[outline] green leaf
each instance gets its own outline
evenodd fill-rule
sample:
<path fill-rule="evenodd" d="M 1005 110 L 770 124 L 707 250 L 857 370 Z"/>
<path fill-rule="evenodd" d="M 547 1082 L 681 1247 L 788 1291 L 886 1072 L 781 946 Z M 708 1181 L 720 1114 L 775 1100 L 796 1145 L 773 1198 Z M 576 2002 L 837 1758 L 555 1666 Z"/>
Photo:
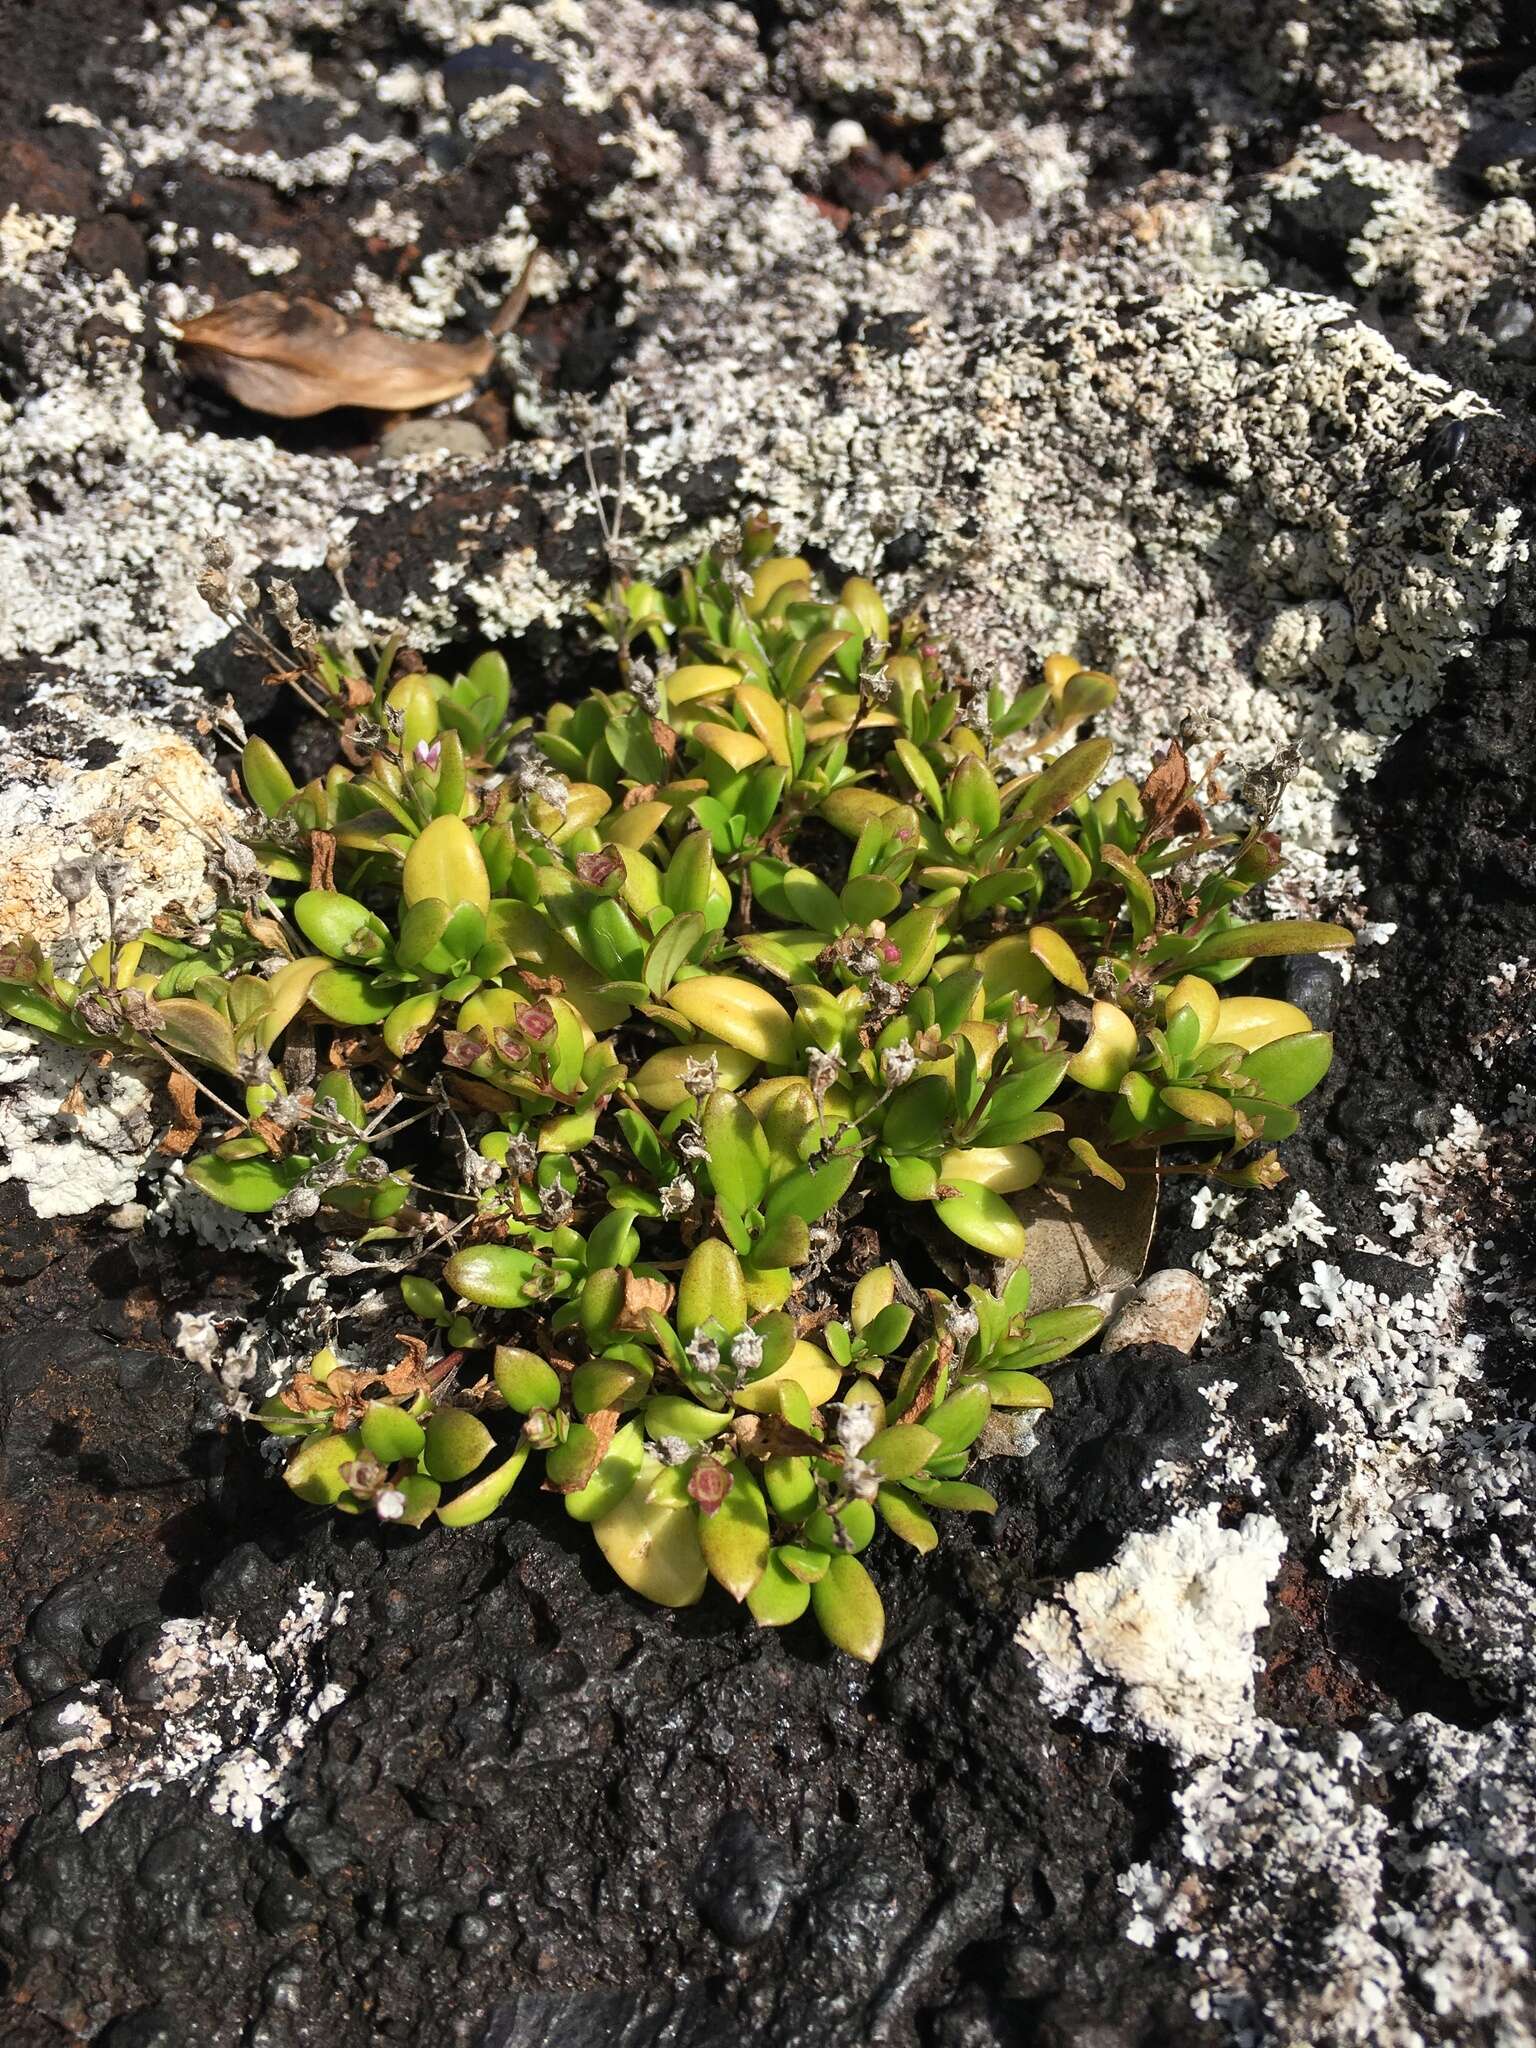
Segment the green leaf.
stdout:
<path fill-rule="evenodd" d="M 1339 925 L 1306 920 L 1283 920 L 1237 924 L 1204 940 L 1195 950 L 1178 962 L 1183 971 L 1197 972 L 1204 963 L 1313 953 L 1354 947 L 1354 935 Z"/>
<path fill-rule="evenodd" d="M 159 1019 L 155 1027 L 156 1037 L 194 1062 L 232 1074 L 238 1071 L 239 1057 L 230 1025 L 223 1014 L 191 996 L 161 999 L 157 1004 Z"/>
<path fill-rule="evenodd" d="M 510 702 L 511 680 L 507 662 L 498 651 L 486 651 L 479 655 L 471 665 L 466 675 L 455 687 L 454 696 L 471 713 L 482 735 L 489 735 L 505 720 Z"/>
<path fill-rule="evenodd" d="M 1000 1082 L 983 1109 L 975 1134 L 976 1143 L 1003 1144 L 1023 1142 L 1039 1132 L 1029 1126 L 1029 1121 L 1056 1092 L 1067 1069 L 1070 1054 L 1063 1053 L 1044 1056 L 1013 1072 Z"/>
<path fill-rule="evenodd" d="M 529 1447 L 525 1442 L 496 1468 L 456 1495 L 452 1501 L 438 1508 L 437 1520 L 447 1527 L 470 1526 L 486 1519 L 505 1499 L 527 1461 Z"/>
<path fill-rule="evenodd" d="M 719 1434 L 731 1421 L 730 1413 L 715 1410 L 674 1395 L 656 1395 L 646 1402 L 644 1412 L 645 1431 L 654 1442 L 669 1436 L 676 1436 L 691 1444 L 700 1444 Z"/>
<path fill-rule="evenodd" d="M 763 1472 L 764 1486 L 774 1514 L 783 1523 L 796 1527 L 816 1510 L 819 1498 L 810 1460 L 802 1456 L 774 1456 L 765 1461 Z"/>
<path fill-rule="evenodd" d="M 464 1409 L 446 1408 L 432 1415 L 426 1424 L 424 1467 L 429 1476 L 441 1482 L 448 1483 L 464 1478 L 479 1467 L 493 1446 L 492 1434 L 479 1419 Z"/>
<path fill-rule="evenodd" d="M 307 890 L 296 899 L 291 912 L 301 931 L 320 951 L 337 960 L 351 961 L 381 958 L 388 949 L 389 932 L 380 919 L 364 905 L 348 895 L 328 890 Z"/>
<path fill-rule="evenodd" d="M 1093 784 L 1107 763 L 1112 752 L 1112 743 L 1107 737 L 1083 741 L 1070 748 L 1047 767 L 1026 787 L 1012 815 L 1015 820 L 1027 819 L 1032 824 L 1044 823 L 1066 809 Z"/>
<path fill-rule="evenodd" d="M 957 1192 L 934 1202 L 935 1212 L 944 1225 L 965 1243 L 998 1259 L 1023 1257 L 1026 1237 L 1025 1228 L 1004 1197 L 978 1183 L 965 1181 L 945 1182 Z"/>
<path fill-rule="evenodd" d="M 935 818 L 942 820 L 945 813 L 944 798 L 934 770 L 924 755 L 909 739 L 901 738 L 895 741 L 892 750 L 912 784 Z"/>
<path fill-rule="evenodd" d="M 773 1226 L 787 1217 L 799 1217 L 809 1225 L 818 1221 L 834 1207 L 852 1184 L 859 1162 L 856 1154 L 835 1154 L 821 1165 L 803 1167 L 786 1176 L 770 1189 L 763 1204 L 764 1220 Z"/>
<path fill-rule="evenodd" d="M 886 1109 L 881 1129 L 882 1143 L 892 1151 L 901 1154 L 920 1153 L 937 1145 L 953 1112 L 953 1095 L 949 1082 L 942 1075 L 928 1075 L 907 1083 L 896 1090 Z"/>
<path fill-rule="evenodd" d="M 886 941 L 898 947 L 900 956 L 887 971 L 887 978 L 902 981 L 916 988 L 927 979 L 936 958 L 945 918 L 944 908 L 919 905 L 887 926 Z"/>
<path fill-rule="evenodd" d="M 871 1441 L 864 1454 L 866 1460 L 884 1479 L 899 1481 L 921 1471 L 930 1456 L 941 1449 L 941 1440 L 934 1432 L 918 1423 L 898 1423 L 880 1431 Z"/>
<path fill-rule="evenodd" d="M 860 1333 L 866 1349 L 880 1357 L 887 1357 L 901 1346 L 910 1332 L 914 1319 L 914 1312 L 903 1304 L 893 1301 L 871 1318 Z"/>
<path fill-rule="evenodd" d="M 751 1261 L 754 1267 L 774 1268 L 799 1266 L 807 1260 L 810 1252 L 809 1227 L 805 1220 L 796 1214 L 776 1218 L 752 1244 Z"/>
<path fill-rule="evenodd" d="M 810 1604 L 811 1594 L 809 1584 L 803 1582 L 785 1566 L 780 1550 L 770 1550 L 761 1576 L 746 1596 L 748 1607 L 758 1625 L 766 1627 L 784 1627 L 800 1619 Z"/>
<path fill-rule="evenodd" d="M 713 1513 L 700 1514 L 699 1541 L 710 1575 L 738 1602 L 746 1598 L 764 1575 L 770 1549 L 768 1515 L 763 1493 L 739 1458 L 729 1468 L 733 1484 Z"/>
<path fill-rule="evenodd" d="M 886 876 L 875 874 L 855 874 L 842 886 L 840 904 L 844 923 L 864 927 L 878 920 L 888 919 L 901 903 L 901 889 L 897 883 Z"/>
<path fill-rule="evenodd" d="M 908 1482 L 908 1490 L 915 1492 L 926 1504 L 949 1511 L 995 1513 L 997 1508 L 996 1498 L 984 1488 L 963 1481 L 929 1479 Z"/>
<path fill-rule="evenodd" d="M 405 1505 L 397 1520 L 400 1525 L 418 1528 L 431 1518 L 440 1503 L 442 1489 L 438 1483 L 417 1472 L 402 1477 L 398 1483 Z"/>
<path fill-rule="evenodd" d="M 1051 1363 L 1077 1349 L 1097 1334 L 1104 1322 L 1103 1311 L 1085 1306 L 1069 1306 L 1044 1312 L 1028 1319 L 1022 1332 L 1022 1346 L 1010 1349 L 1007 1363 L 1031 1369 Z"/>
<path fill-rule="evenodd" d="M 245 1214 L 266 1214 L 302 1181 L 312 1162 L 306 1158 L 230 1160 L 208 1153 L 191 1160 L 186 1169 L 188 1180 L 217 1202 Z"/>
<path fill-rule="evenodd" d="M 937 1169 L 932 1161 L 917 1156 L 899 1157 L 884 1155 L 893 1191 L 899 1199 L 910 1202 L 931 1200 L 938 1185 Z"/>
<path fill-rule="evenodd" d="M 446 816 L 433 819 L 419 835 L 406 859 L 401 882 L 402 899 L 408 906 L 433 897 L 454 908 L 468 902 L 485 914 L 490 908 L 490 884 L 484 861 L 472 832 L 461 818 Z"/>
<path fill-rule="evenodd" d="M 672 855 L 661 885 L 662 900 L 675 914 L 696 913 L 702 918 L 710 898 L 712 884 L 716 871 L 710 837 L 706 832 L 694 831 L 685 834 Z"/>
<path fill-rule="evenodd" d="M 837 1551 L 831 1555 L 826 1575 L 811 1587 L 811 1603 L 822 1633 L 833 1646 L 868 1664 L 878 1657 L 884 1639 L 885 1617 L 880 1597 L 871 1576 L 856 1556 Z"/>
<path fill-rule="evenodd" d="M 526 1415 L 537 1409 L 553 1410 L 560 1405 L 562 1384 L 559 1374 L 546 1361 L 530 1351 L 512 1346 L 496 1346 L 493 1358 L 493 1373 L 496 1385 L 508 1407 L 518 1413 Z"/>
<path fill-rule="evenodd" d="M 390 1464 L 420 1455 L 425 1442 L 425 1434 L 420 1423 L 398 1406 L 386 1402 L 371 1401 L 366 1404 L 360 1428 L 361 1442 L 381 1463 Z"/>
<path fill-rule="evenodd" d="M 642 978 L 652 996 L 661 997 L 672 986 L 679 969 L 688 962 L 705 932 L 704 918 L 698 912 L 688 912 L 674 917 L 651 944 L 645 955 Z"/>
<path fill-rule="evenodd" d="M 1279 1038 L 1247 1055 L 1237 1071 L 1256 1084 L 1259 1093 L 1265 1100 L 1289 1107 L 1303 1099 L 1322 1081 L 1332 1063 L 1333 1041 L 1330 1033 L 1314 1031 Z"/>
<path fill-rule="evenodd" d="M 341 1469 L 355 1461 L 362 1446 L 357 1434 L 349 1432 L 344 1434 L 324 1434 L 311 1437 L 298 1447 L 288 1461 L 284 1474 L 285 1482 L 299 1498 L 313 1505 L 334 1505 L 348 1490 Z"/>
<path fill-rule="evenodd" d="M 251 738 L 242 750 L 241 775 L 246 790 L 252 801 L 267 818 L 274 818 L 298 791 L 282 760 L 264 739 Z"/>
<path fill-rule="evenodd" d="M 839 1526 L 855 1552 L 863 1551 L 874 1537 L 876 1523 L 874 1509 L 866 1500 L 855 1498 L 844 1503 L 835 1515 L 821 1507 L 806 1520 L 803 1532 L 803 1540 L 811 1546 L 830 1551 L 839 1550 L 838 1533 Z"/>
<path fill-rule="evenodd" d="M 540 1269 L 540 1261 L 531 1254 L 509 1245 L 480 1245 L 460 1251 L 445 1264 L 444 1277 L 460 1296 L 482 1306 L 505 1309 L 524 1306 L 537 1297 L 530 1284 Z"/>
<path fill-rule="evenodd" d="M 694 1604 L 701 1598 L 709 1577 L 699 1540 L 698 1518 L 691 1505 L 675 1506 L 649 1500 L 650 1488 L 660 1468 L 642 1469 L 642 1475 L 618 1504 L 594 1520 L 593 1531 L 609 1565 L 627 1586 L 659 1605 L 678 1607 Z"/>
<path fill-rule="evenodd" d="M 983 1376 L 995 1407 L 1031 1409 L 1048 1409 L 1053 1405 L 1050 1389 L 1030 1372 L 1021 1370 L 990 1371 Z"/>
<path fill-rule="evenodd" d="M 310 984 L 308 993 L 310 1002 L 332 1021 L 352 1025 L 369 1025 L 382 1021 L 393 1010 L 399 992 L 397 987 L 386 986 L 361 969 L 349 967 L 334 967 L 317 974 Z"/>
<path fill-rule="evenodd" d="M 775 998 L 752 983 L 738 977 L 706 974 L 674 984 L 668 994 L 669 1004 L 704 1033 L 758 1059 L 783 1068 L 793 1067 L 797 1060 L 793 1025 L 789 1014 Z"/>
<path fill-rule="evenodd" d="M 949 822 L 962 821 L 971 825 L 979 837 L 984 837 L 997 829 L 1001 815 L 998 787 L 990 769 L 977 754 L 966 752 L 951 776 L 946 813 Z"/>
<path fill-rule="evenodd" d="M 760 1205 L 769 1185 L 770 1159 L 767 1138 L 756 1117 L 735 1093 L 719 1088 L 707 1099 L 701 1119 L 701 1130 L 708 1151 L 711 1177 L 715 1190 L 741 1214 Z"/>
<path fill-rule="evenodd" d="M 935 1549 L 939 1535 L 932 1521 L 901 1488 L 884 1484 L 879 1490 L 876 1505 L 881 1518 L 896 1536 L 923 1554 Z"/>
<path fill-rule="evenodd" d="M 574 1520 L 591 1523 L 609 1513 L 625 1499 L 634 1486 L 643 1466 L 645 1451 L 644 1433 L 638 1420 L 621 1425 L 583 1488 L 564 1496 L 566 1513 Z"/>
<path fill-rule="evenodd" d="M 966 1451 L 981 1433 L 991 1409 L 991 1397 L 986 1385 L 980 1381 L 973 1381 L 958 1389 L 945 1400 L 926 1411 L 923 1425 L 939 1439 L 938 1456 Z"/>
<path fill-rule="evenodd" d="M 677 1328 L 685 1344 L 705 1322 L 715 1321 L 728 1338 L 743 1330 L 749 1316 L 745 1280 L 739 1256 L 721 1239 L 703 1239 L 692 1250 L 681 1274 L 675 1316 Z"/>

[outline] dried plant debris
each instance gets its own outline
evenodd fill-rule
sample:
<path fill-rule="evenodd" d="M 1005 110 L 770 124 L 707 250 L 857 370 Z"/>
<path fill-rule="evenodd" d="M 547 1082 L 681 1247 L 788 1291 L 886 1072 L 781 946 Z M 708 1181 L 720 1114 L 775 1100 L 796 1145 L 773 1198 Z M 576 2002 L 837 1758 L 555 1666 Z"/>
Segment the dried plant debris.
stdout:
<path fill-rule="evenodd" d="M 310 297 L 264 291 L 248 294 L 185 323 L 177 341 L 187 374 L 212 383 L 249 409 L 287 419 L 309 418 L 345 405 L 390 412 L 410 411 L 462 396 L 489 370 L 495 358 L 495 339 L 514 325 L 527 303 L 534 260 L 530 255 L 518 283 L 485 334 L 464 342 L 432 341 L 392 333 Z"/>
<path fill-rule="evenodd" d="M 1333 1048 L 1294 1005 L 1226 990 L 1254 959 L 1349 945 L 1339 926 L 1239 919 L 1236 905 L 1280 868 L 1269 783 L 1252 812 L 1218 823 L 1211 780 L 1171 744 L 1143 780 L 1105 778 L 1111 742 L 1075 734 L 1118 695 L 1115 681 L 1058 655 L 1024 692 L 973 686 L 915 616 L 893 621 L 872 585 L 852 577 L 832 596 L 760 519 L 663 588 L 622 574 L 592 611 L 615 645 L 614 684 L 534 719 L 512 715 L 512 674 L 494 651 L 450 679 L 390 643 L 361 667 L 299 615 L 291 585 L 231 581 L 227 548 L 211 548 L 200 588 L 336 733 L 336 761 L 302 787 L 264 740 L 244 743 L 245 829 L 213 847 L 218 909 L 198 932 L 124 929 L 62 968 L 26 934 L 0 948 L 0 1008 L 88 1057 L 121 1052 L 161 1061 L 175 1079 L 165 1142 L 206 1195 L 281 1230 L 321 1232 L 330 1271 L 401 1274 L 403 1364 L 320 1353 L 259 1411 L 303 1500 L 405 1526 L 471 1524 L 498 1510 L 531 1459 L 627 1585 L 662 1605 L 691 1605 L 713 1579 L 768 1627 L 812 1613 L 835 1646 L 870 1660 L 883 1640 L 883 1603 L 860 1557 L 881 1523 L 921 1553 L 937 1543 L 936 1512 L 993 1510 L 965 1475 L 991 1411 L 1049 1409 L 1048 1368 L 1097 1334 L 1103 1313 L 1083 1295 L 1141 1272 L 1162 1175 L 1200 1170 L 1235 1188 L 1265 1187 Z M 864 1208 L 881 1233 L 854 1273 L 841 1249 Z M 82 902 L 104 881 L 83 862 L 65 880 Z"/>

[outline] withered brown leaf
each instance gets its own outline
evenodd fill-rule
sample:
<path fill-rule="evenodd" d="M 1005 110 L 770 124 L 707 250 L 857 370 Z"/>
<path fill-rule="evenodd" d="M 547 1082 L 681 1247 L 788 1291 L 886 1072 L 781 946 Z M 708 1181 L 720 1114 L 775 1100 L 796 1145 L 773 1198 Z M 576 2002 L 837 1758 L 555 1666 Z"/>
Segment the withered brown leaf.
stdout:
<path fill-rule="evenodd" d="M 192 1076 L 178 1069 L 171 1069 L 167 1076 L 167 1087 L 175 1113 L 174 1125 L 160 1140 L 159 1151 L 173 1158 L 183 1157 L 196 1143 L 201 1131 L 201 1120 L 196 1110 L 197 1086 Z"/>
<path fill-rule="evenodd" d="M 1170 742 L 1164 752 L 1157 756 L 1140 790 L 1144 816 L 1144 836 L 1148 839 L 1157 839 L 1189 833 L 1200 834 L 1206 829 L 1204 812 L 1196 799 L 1187 757 L 1177 740 Z"/>
<path fill-rule="evenodd" d="M 306 418 L 347 404 L 381 411 L 408 411 L 463 395 L 489 369 L 495 357 L 495 339 L 512 328 L 528 305 L 537 250 L 531 252 L 517 281 L 483 335 L 464 342 L 420 340 L 381 329 L 310 297 L 263 291 L 244 295 L 185 324 L 178 343 L 188 373 L 206 378 L 251 409 L 284 418 Z"/>
<path fill-rule="evenodd" d="M 776 1414 L 737 1413 L 731 1427 L 741 1454 L 760 1460 L 773 1456 L 816 1456 L 836 1463 L 841 1461 L 841 1452 Z"/>
<path fill-rule="evenodd" d="M 347 404 L 381 411 L 408 411 L 466 393 L 494 360 L 494 342 L 488 334 L 466 342 L 425 341 L 393 333 L 342 313 L 316 299 L 265 291 L 242 296 L 185 324 L 178 343 L 187 372 L 206 379 L 252 410 L 283 418 L 307 418 Z"/>
<path fill-rule="evenodd" d="M 645 1331 L 648 1327 L 647 1312 L 652 1310 L 665 1316 L 673 1297 L 673 1288 L 662 1278 L 638 1275 L 626 1267 L 623 1271 L 621 1307 L 613 1325 L 617 1329 L 627 1331 Z"/>
<path fill-rule="evenodd" d="M 317 830 L 310 834 L 310 857 L 311 861 L 310 890 L 315 891 L 326 890 L 332 886 L 336 854 L 336 841 L 333 835 Z"/>

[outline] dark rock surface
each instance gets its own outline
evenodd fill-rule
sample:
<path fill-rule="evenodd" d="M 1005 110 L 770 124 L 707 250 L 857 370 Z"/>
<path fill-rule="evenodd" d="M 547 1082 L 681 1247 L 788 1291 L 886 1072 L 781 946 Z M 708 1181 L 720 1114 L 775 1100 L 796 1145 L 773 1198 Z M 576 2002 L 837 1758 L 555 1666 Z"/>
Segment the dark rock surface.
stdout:
<path fill-rule="evenodd" d="M 1536 1045 L 1536 577 L 1517 551 L 1536 500 L 1529 135 L 1536 69 L 1513 14 L 1465 0 L 1149 8 L 863 0 L 736 10 L 606 3 L 590 39 L 546 19 L 490 39 L 480 0 L 263 0 L 215 11 L 0 0 L 9 105 L 0 122 L 1 373 L 5 716 L 63 685 L 184 724 L 168 671 L 293 734 L 190 595 L 199 535 L 217 523 L 326 612 L 325 546 L 350 535 L 354 597 L 433 647 L 507 643 L 528 700 L 591 671 L 578 605 L 603 560 L 571 396 L 629 401 L 638 548 L 658 571 L 751 503 L 771 502 L 820 561 L 887 573 L 1007 675 L 1063 639 L 1126 673 L 1132 746 L 1196 707 L 1244 764 L 1299 736 L 1300 896 L 1366 927 L 1351 981 L 1300 969 L 1287 992 L 1334 1015 L 1339 1060 L 1286 1156 L 1293 1189 L 1219 1213 L 1169 1201 L 1157 1261 L 1202 1266 L 1225 1310 L 1192 1362 L 1150 1349 L 1063 1366 L 1033 1455 L 985 1471 L 1003 1505 L 918 1562 L 877 1551 L 892 1635 L 874 1672 L 849 1667 L 805 1628 L 759 1634 L 712 1601 L 681 1616 L 641 1607 L 546 1499 L 474 1531 L 393 1538 L 306 1517 L 174 1345 L 181 1312 L 259 1317 L 275 1271 L 246 1252 L 31 1211 L 0 1185 L 0 1537 L 14 1665 L 0 1747 L 6 2043 L 140 2047 L 687 2048 L 729 2037 L 774 2048 L 1139 2048 L 1146 2043 L 1520 2043 L 1535 2031 L 1528 1903 L 1536 1887 L 1529 1205 Z M 520 267 L 531 229 L 556 273 L 471 411 L 494 455 L 427 468 L 378 461 L 378 418 L 260 423 L 181 381 L 157 321 L 256 287 L 346 293 L 435 334 L 482 325 Z M 119 740 L 93 728 L 77 759 L 105 769 Z"/>

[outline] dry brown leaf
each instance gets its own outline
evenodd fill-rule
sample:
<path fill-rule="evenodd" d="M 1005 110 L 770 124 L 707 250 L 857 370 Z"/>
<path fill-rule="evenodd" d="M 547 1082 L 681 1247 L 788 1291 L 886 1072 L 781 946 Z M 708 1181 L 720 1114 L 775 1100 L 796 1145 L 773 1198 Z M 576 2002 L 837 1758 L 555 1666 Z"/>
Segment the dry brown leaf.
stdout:
<path fill-rule="evenodd" d="M 397 1332 L 394 1340 L 404 1347 L 404 1356 L 381 1377 L 390 1394 L 397 1397 L 412 1396 L 429 1388 L 432 1383 L 426 1372 L 428 1349 L 426 1341 L 417 1335 Z"/>
<path fill-rule="evenodd" d="M 408 411 L 463 395 L 492 366 L 496 337 L 513 327 L 527 305 L 536 251 L 484 335 L 465 342 L 426 341 L 393 333 L 306 296 L 293 298 L 278 292 L 251 292 L 185 324 L 178 341 L 187 372 L 204 377 L 253 410 L 284 418 L 305 418 L 347 405 L 385 411 Z"/>
<path fill-rule="evenodd" d="M 1024 1259 L 1032 1278 L 1030 1313 L 1038 1313 L 1082 1302 L 1096 1294 L 1135 1283 L 1144 1269 L 1157 1210 L 1159 1184 L 1156 1172 L 1129 1172 L 1123 1193 L 1098 1179 L 1087 1179 L 1071 1190 L 1040 1185 L 1012 1198 L 1013 1207 L 1026 1227 L 1027 1239 Z M 1008 1261 L 1000 1270 L 999 1283 L 1004 1285 L 1019 1261 Z M 1114 1162 L 1127 1163 L 1117 1153 Z"/>
<path fill-rule="evenodd" d="M 1200 834 L 1206 828 L 1204 812 L 1194 795 L 1193 780 L 1184 751 L 1177 741 L 1171 741 L 1165 751 L 1157 756 L 1139 792 L 1144 813 L 1144 837 L 1150 839 L 1178 836 L 1185 833 Z"/>
<path fill-rule="evenodd" d="M 412 339 L 345 315 L 318 300 L 267 291 L 247 294 L 185 324 L 178 343 L 187 372 L 208 380 L 250 409 L 281 418 L 307 418 L 348 404 L 383 411 L 408 411 L 462 395 L 488 370 L 496 352 L 489 335 L 461 343 Z"/>
<path fill-rule="evenodd" d="M 638 1332 L 648 1329 L 647 1312 L 653 1310 L 664 1317 L 673 1299 L 673 1289 L 669 1283 L 659 1278 L 638 1275 L 628 1268 L 623 1270 L 622 1302 L 613 1327 L 620 1330 Z"/>
<path fill-rule="evenodd" d="M 841 1461 L 841 1451 L 790 1423 L 780 1415 L 763 1415 L 744 1411 L 734 1417 L 732 1429 L 738 1448 L 743 1454 L 759 1460 L 774 1456 L 815 1456 L 836 1463 Z"/>
<path fill-rule="evenodd" d="M 173 1158 L 184 1157 L 197 1141 L 201 1130 L 201 1120 L 196 1111 L 197 1087 L 191 1076 L 173 1068 L 167 1075 L 167 1087 L 175 1113 L 175 1123 L 160 1141 L 159 1151 Z"/>
<path fill-rule="evenodd" d="M 333 835 L 317 830 L 310 833 L 311 872 L 309 884 L 311 891 L 327 890 L 332 886 L 336 854 L 336 841 Z"/>

